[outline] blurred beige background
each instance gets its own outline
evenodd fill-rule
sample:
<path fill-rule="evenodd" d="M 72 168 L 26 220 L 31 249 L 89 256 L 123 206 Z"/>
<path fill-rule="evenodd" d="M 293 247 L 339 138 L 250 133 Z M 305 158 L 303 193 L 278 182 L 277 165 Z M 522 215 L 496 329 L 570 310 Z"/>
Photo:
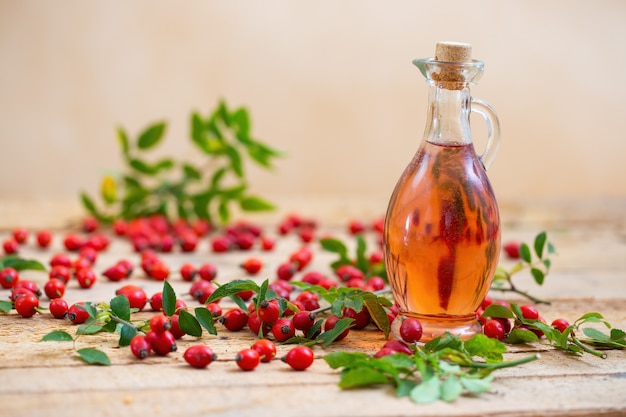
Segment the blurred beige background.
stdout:
<path fill-rule="evenodd" d="M 79 189 L 96 194 L 102 174 L 122 167 L 115 135 L 116 126 L 123 126 L 133 137 L 152 121 L 168 120 L 167 138 L 156 154 L 171 153 L 184 159 L 194 153 L 188 138 L 190 111 L 210 112 L 222 97 L 232 106 L 246 105 L 252 113 L 254 135 L 287 153 L 273 174 L 252 169 L 251 191 L 277 201 L 361 201 L 383 212 L 395 182 L 417 148 L 423 132 L 428 87 L 411 59 L 432 56 L 437 40 L 454 40 L 473 43 L 474 57 L 486 62 L 486 72 L 472 94 L 491 103 L 499 111 L 504 139 L 489 173 L 501 204 L 556 199 L 579 201 L 626 198 L 626 81 L 626 1 L 397 1 L 393 2 L 371 1 L 65 1 L 1 0 L 0 5 L 0 202 L 5 205 L 21 201 L 77 201 Z M 481 147 L 482 125 L 476 120 L 476 147 Z"/>

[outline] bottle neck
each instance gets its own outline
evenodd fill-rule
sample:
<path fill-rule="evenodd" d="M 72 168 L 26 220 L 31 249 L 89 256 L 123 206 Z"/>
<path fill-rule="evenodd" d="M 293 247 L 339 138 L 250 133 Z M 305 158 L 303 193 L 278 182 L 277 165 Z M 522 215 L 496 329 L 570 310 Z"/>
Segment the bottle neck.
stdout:
<path fill-rule="evenodd" d="M 429 97 L 427 118 L 424 139 L 432 143 L 444 145 L 463 145 L 472 143 L 469 123 L 470 105 L 471 99 L 469 86 L 465 85 L 458 89 L 451 89 L 443 88 L 435 82 L 431 82 Z"/>

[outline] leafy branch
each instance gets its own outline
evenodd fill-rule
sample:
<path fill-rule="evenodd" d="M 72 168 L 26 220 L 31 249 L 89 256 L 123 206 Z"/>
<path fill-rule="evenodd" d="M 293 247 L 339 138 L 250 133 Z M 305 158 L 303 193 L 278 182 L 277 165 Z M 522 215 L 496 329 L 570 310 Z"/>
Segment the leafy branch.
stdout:
<path fill-rule="evenodd" d="M 100 185 L 100 196 L 104 207 L 99 208 L 92 197 L 85 192 L 80 193 L 82 203 L 86 210 L 101 221 L 108 223 L 118 218 L 131 219 L 157 213 L 184 219 L 204 219 L 212 222 L 216 220 L 225 223 L 230 220 L 232 207 L 235 203 L 243 211 L 260 211 L 274 209 L 273 204 L 263 198 L 249 194 L 245 166 L 246 159 L 266 169 L 273 169 L 273 159 L 283 154 L 279 151 L 256 139 L 251 135 L 249 113 L 243 106 L 230 111 L 225 102 L 221 101 L 213 112 L 207 118 L 194 111 L 191 116 L 190 127 L 191 142 L 205 159 L 202 164 L 176 160 L 166 156 L 151 162 L 144 155 L 154 149 L 163 139 L 167 126 L 165 122 L 154 123 L 141 132 L 135 141 L 131 140 L 123 128 L 118 128 L 117 136 L 126 168 L 119 176 L 105 175 Z"/>
<path fill-rule="evenodd" d="M 378 358 L 359 352 L 337 352 L 326 355 L 324 359 L 333 370 L 342 368 L 339 385 L 343 390 L 384 384 L 394 386 L 397 397 L 408 397 L 416 403 L 429 403 L 439 400 L 452 402 L 462 395 L 477 394 L 488 391 L 492 380 L 492 372 L 498 369 L 515 366 L 530 362 L 539 358 L 538 354 L 511 361 L 504 361 L 502 355 L 506 350 L 506 346 L 500 342 L 478 334 L 465 342 L 447 333 L 432 340 L 422 347 L 411 346 L 414 355 L 398 353 Z M 483 361 L 475 361 L 475 357 L 483 358 Z"/>

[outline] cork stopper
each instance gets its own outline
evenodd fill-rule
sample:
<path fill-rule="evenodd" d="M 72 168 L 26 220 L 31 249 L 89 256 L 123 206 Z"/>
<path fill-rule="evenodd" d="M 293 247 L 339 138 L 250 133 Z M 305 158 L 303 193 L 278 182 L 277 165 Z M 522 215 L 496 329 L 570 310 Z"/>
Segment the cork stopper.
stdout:
<path fill-rule="evenodd" d="M 436 44 L 435 59 L 436 61 L 445 62 L 470 62 L 471 58 L 472 48 L 470 44 L 450 41 L 441 41 Z"/>

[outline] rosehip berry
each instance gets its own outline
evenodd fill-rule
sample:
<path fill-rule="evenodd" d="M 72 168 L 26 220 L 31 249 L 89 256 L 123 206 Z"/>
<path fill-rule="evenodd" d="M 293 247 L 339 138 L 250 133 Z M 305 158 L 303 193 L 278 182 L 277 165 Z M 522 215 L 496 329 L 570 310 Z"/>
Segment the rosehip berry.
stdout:
<path fill-rule="evenodd" d="M 228 252 L 231 248 L 233 245 L 233 243 L 229 237 L 225 236 L 219 236 L 221 237 L 217 237 L 212 240 L 211 245 L 213 252 L 218 253 Z"/>
<path fill-rule="evenodd" d="M 81 288 L 87 289 L 92 287 L 96 281 L 96 275 L 91 268 L 82 268 L 75 273 L 76 278 Z"/>
<path fill-rule="evenodd" d="M 231 331 L 239 331 L 243 329 L 247 325 L 248 319 L 248 314 L 243 310 L 239 308 L 233 308 L 225 313 L 220 320 L 221 324 L 227 329 Z"/>
<path fill-rule="evenodd" d="M 380 358 L 398 353 L 398 352 L 392 349 L 387 347 L 383 347 L 374 354 L 374 358 Z"/>
<path fill-rule="evenodd" d="M 89 317 L 89 314 L 86 309 L 85 304 L 81 302 L 82 303 L 76 303 L 70 306 L 68 310 L 67 316 L 69 320 L 76 324 L 81 324 L 86 322 Z"/>
<path fill-rule="evenodd" d="M 217 288 L 215 285 L 207 281 L 200 281 L 209 284 L 207 285 L 203 285 L 200 289 L 197 299 L 201 304 L 205 304 L 209 298 L 210 298 Z"/>
<path fill-rule="evenodd" d="M 181 275 L 181 278 L 185 281 L 189 281 L 189 282 L 193 281 L 197 273 L 197 270 L 195 266 L 191 264 L 187 263 L 186 263 L 181 266 L 179 271 Z"/>
<path fill-rule="evenodd" d="M 207 281 L 211 281 L 215 279 L 217 275 L 218 271 L 216 266 L 213 264 L 209 263 L 205 263 L 199 268 L 198 273 L 201 279 Z"/>
<path fill-rule="evenodd" d="M 273 324 L 271 330 L 274 337 L 277 342 L 283 342 L 291 338 L 295 335 L 295 328 L 293 323 L 291 319 L 285 318 L 280 318 Z"/>
<path fill-rule="evenodd" d="M 329 331 L 335 328 L 336 324 L 340 319 L 338 316 L 332 315 L 328 317 L 324 323 L 324 331 Z M 340 334 L 333 340 L 338 341 L 343 340 L 349 333 L 350 329 L 349 327 Z"/>
<path fill-rule="evenodd" d="M 149 268 L 148 275 L 153 279 L 158 281 L 162 281 L 166 280 L 169 276 L 170 271 L 168 266 L 162 261 L 158 261 L 151 264 Z"/>
<path fill-rule="evenodd" d="M 263 262 L 260 259 L 252 257 L 245 260 L 240 266 L 243 269 L 249 274 L 251 275 L 255 275 L 261 270 L 263 266 Z"/>
<path fill-rule="evenodd" d="M 4 267 L 0 272 L 0 286 L 5 289 L 9 289 L 13 287 L 17 283 L 19 279 L 19 275 L 17 270 L 11 267 Z"/>
<path fill-rule="evenodd" d="M 106 269 L 102 274 L 111 281 L 116 282 L 120 281 L 128 277 L 128 271 L 124 265 L 118 263 Z"/>
<path fill-rule="evenodd" d="M 149 343 L 152 349 L 157 355 L 164 356 L 168 355 L 168 354 L 177 350 L 176 340 L 174 336 L 171 332 L 167 330 L 161 333 L 157 333 L 153 331 L 149 331 L 146 335 L 146 339 Z"/>
<path fill-rule="evenodd" d="M 247 371 L 251 371 L 257 367 L 260 361 L 260 355 L 258 351 L 252 348 L 248 348 L 240 351 L 236 354 L 235 360 L 240 369 Z"/>
<path fill-rule="evenodd" d="M 65 286 L 64 281 L 54 278 L 48 280 L 44 286 L 44 292 L 48 298 L 52 300 L 57 299 L 63 296 L 65 292 Z"/>
<path fill-rule="evenodd" d="M 308 368 L 313 364 L 314 360 L 314 352 L 310 347 L 306 346 L 297 346 L 288 351 L 288 352 L 281 360 L 288 364 L 292 369 L 300 371 L 304 370 Z"/>
<path fill-rule="evenodd" d="M 352 281 L 350 280 L 354 279 L 359 280 L 364 280 L 364 273 L 357 268 L 351 265 L 342 265 L 335 270 L 335 273 L 340 280 L 344 282 Z"/>
<path fill-rule="evenodd" d="M 371 276 L 367 281 L 367 288 L 368 286 L 371 292 L 379 291 L 385 288 L 386 283 L 384 279 L 382 277 L 378 276 Z"/>
<path fill-rule="evenodd" d="M 262 237 L 261 238 L 261 246 L 262 250 L 266 251 L 270 251 L 274 248 L 275 244 L 275 240 L 269 237 L 265 236 L 264 236 Z"/>
<path fill-rule="evenodd" d="M 272 301 L 264 300 L 260 304 L 257 312 L 258 316 L 263 322 L 267 324 L 271 324 L 277 321 L 279 317 L 280 313 L 280 309 L 277 301 L 273 300 Z"/>
<path fill-rule="evenodd" d="M 37 243 L 40 248 L 47 248 L 50 244 L 52 240 L 52 236 L 50 232 L 46 230 L 41 230 L 36 233 L 36 239 Z"/>
<path fill-rule="evenodd" d="M 503 248 L 507 256 L 511 259 L 519 259 L 520 255 L 520 243 L 516 242 L 509 242 L 505 244 Z"/>
<path fill-rule="evenodd" d="M 162 311 L 162 309 L 163 303 L 162 305 L 163 299 L 162 292 L 157 292 L 150 297 L 149 302 L 152 310 L 155 311 Z"/>
<path fill-rule="evenodd" d="M 292 319 L 294 326 L 297 330 L 300 330 L 306 334 L 307 334 L 315 322 L 315 315 L 308 311 L 300 311 L 294 315 Z"/>
<path fill-rule="evenodd" d="M 301 281 L 312 285 L 316 285 L 319 284 L 320 280 L 326 277 L 319 271 L 310 271 L 308 272 L 307 272 L 302 276 Z"/>
<path fill-rule="evenodd" d="M 19 280 L 14 284 L 13 289 L 14 291 L 21 288 L 29 291 L 34 294 L 38 297 L 40 297 L 42 293 L 35 282 L 30 280 L 25 280 L 21 279 L 23 280 Z"/>
<path fill-rule="evenodd" d="M 97 261 L 98 253 L 95 249 L 89 246 L 84 246 L 86 247 L 81 248 L 79 252 L 79 258 L 83 258 L 89 261 L 90 265 L 88 266 L 92 266 Z"/>
<path fill-rule="evenodd" d="M 17 228 L 16 228 L 12 231 L 12 235 L 15 240 L 18 244 L 25 244 L 28 238 L 28 233 L 26 229 L 19 227 Z"/>
<path fill-rule="evenodd" d="M 349 308 L 344 308 L 342 314 L 343 318 L 349 318 L 353 319 L 351 328 L 358 330 L 364 329 L 371 321 L 371 317 L 368 309 L 364 307 L 360 312 L 356 312 L 356 310 Z"/>
<path fill-rule="evenodd" d="M 3 247 L 5 254 L 9 255 L 14 254 L 16 254 L 19 250 L 19 243 L 12 238 L 7 238 L 3 243 Z"/>
<path fill-rule="evenodd" d="M 179 236 L 180 247 L 182 252 L 191 252 L 195 251 L 197 246 L 198 240 L 197 235 L 193 232 L 188 232 L 190 233 L 185 233 Z"/>
<path fill-rule="evenodd" d="M 247 232 L 243 232 L 241 233 L 237 233 L 234 237 L 234 243 L 238 249 L 243 250 L 248 250 L 252 248 L 254 244 L 255 240 L 254 234 Z"/>
<path fill-rule="evenodd" d="M 144 290 L 138 286 L 132 285 L 126 285 L 116 290 L 116 295 L 123 295 L 127 297 L 131 308 L 135 308 L 139 310 L 142 310 L 147 302 L 147 296 Z"/>
<path fill-rule="evenodd" d="M 217 303 L 213 302 L 205 305 L 206 309 L 211 312 L 212 317 L 217 318 L 215 317 L 220 317 L 222 314 L 222 310 L 221 306 Z"/>
<path fill-rule="evenodd" d="M 485 336 L 499 340 L 503 340 L 505 337 L 505 332 L 504 327 L 501 322 L 497 320 L 492 319 L 487 321 L 483 327 L 483 332 Z"/>
<path fill-rule="evenodd" d="M 86 216 L 82 221 L 82 230 L 87 233 L 92 233 L 99 229 L 99 222 L 95 217 L 91 216 Z"/>
<path fill-rule="evenodd" d="M 193 345 L 186 349 L 183 355 L 183 357 L 188 364 L 193 367 L 200 369 L 205 368 L 217 359 L 217 355 L 206 345 Z"/>
<path fill-rule="evenodd" d="M 520 308 L 523 318 L 530 320 L 535 320 L 539 319 L 539 313 L 537 309 L 533 306 L 527 305 L 521 305 Z"/>
<path fill-rule="evenodd" d="M 14 303 L 14 307 L 21 316 L 26 318 L 31 317 L 36 313 L 39 306 L 39 300 L 36 295 L 32 294 L 25 294 L 17 298 Z"/>
<path fill-rule="evenodd" d="M 179 321 L 179 316 L 180 315 L 176 314 L 170 318 L 171 324 L 169 331 L 174 337 L 177 340 L 183 337 L 186 333 L 180 328 Z"/>
<path fill-rule="evenodd" d="M 171 325 L 169 317 L 163 314 L 159 314 L 152 317 L 149 321 L 149 326 L 151 330 L 157 333 L 161 333 L 171 328 Z"/>
<path fill-rule="evenodd" d="M 300 239 L 303 243 L 308 243 L 312 241 L 315 237 L 315 229 L 312 227 L 307 227 L 301 227 L 298 232 L 298 235 Z"/>
<path fill-rule="evenodd" d="M 316 310 L 320 307 L 319 302 L 319 296 L 315 293 L 311 291 L 303 291 L 297 295 L 296 300 L 297 301 L 301 302 L 305 309 L 305 310 L 310 311 Z"/>
<path fill-rule="evenodd" d="M 133 355 L 139 359 L 143 359 L 149 356 L 152 349 L 151 345 L 147 339 L 145 335 L 136 335 L 131 339 L 130 346 L 131 351 Z"/>
<path fill-rule="evenodd" d="M 64 319 L 67 315 L 69 307 L 67 302 L 61 298 L 57 298 L 51 300 L 49 304 L 49 308 L 50 312 L 54 318 L 60 319 Z"/>
<path fill-rule="evenodd" d="M 422 325 L 418 319 L 412 317 L 408 317 L 403 320 L 400 326 L 399 332 L 401 337 L 404 342 L 409 343 L 414 343 L 418 342 L 421 338 L 423 333 Z"/>
<path fill-rule="evenodd" d="M 72 263 L 71 260 L 68 255 L 60 253 L 52 256 L 49 263 L 51 267 L 56 267 L 54 266 L 60 265 L 65 267 L 70 268 L 72 267 Z"/>
<path fill-rule="evenodd" d="M 384 260 L 384 255 L 382 251 L 378 250 L 379 251 L 372 252 L 369 256 L 368 258 L 370 265 L 376 265 L 382 263 Z"/>
<path fill-rule="evenodd" d="M 248 316 L 248 327 L 253 334 L 257 336 L 261 335 L 266 336 L 271 330 L 271 325 L 262 322 L 254 309 Z"/>
<path fill-rule="evenodd" d="M 383 345 L 383 349 L 391 349 L 395 353 L 401 353 L 409 355 L 413 355 L 413 351 L 408 344 L 403 341 L 396 339 L 390 339 Z"/>
<path fill-rule="evenodd" d="M 483 300 L 481 304 L 481 308 L 484 310 L 485 309 L 493 303 L 493 301 L 491 297 L 487 295 Z"/>
<path fill-rule="evenodd" d="M 308 246 L 304 246 L 295 252 L 290 255 L 289 261 L 296 266 L 297 271 L 302 271 L 312 260 L 313 256 L 313 252 Z"/>
<path fill-rule="evenodd" d="M 63 265 L 55 265 L 50 268 L 49 274 L 49 279 L 58 279 L 62 281 L 66 284 L 70 281 L 71 277 L 71 269 Z"/>
<path fill-rule="evenodd" d="M 21 296 L 25 295 L 34 294 L 33 292 L 26 288 L 20 287 L 14 287 L 11 291 L 10 300 L 14 302 Z"/>
<path fill-rule="evenodd" d="M 278 279 L 288 281 L 292 279 L 296 271 L 296 267 L 291 262 L 287 262 L 280 265 L 277 269 L 276 274 Z"/>
<path fill-rule="evenodd" d="M 65 235 L 63 240 L 63 244 L 66 249 L 71 252 L 77 251 L 84 246 L 85 240 L 80 236 L 76 234 L 70 233 Z"/>
<path fill-rule="evenodd" d="M 353 235 L 359 234 L 363 233 L 366 229 L 365 223 L 359 220 L 351 220 L 348 224 L 348 232 Z"/>
<path fill-rule="evenodd" d="M 566 320 L 562 318 L 559 318 L 554 320 L 551 324 L 552 327 L 557 329 L 559 332 L 563 333 L 570 325 L 570 323 Z"/>
<path fill-rule="evenodd" d="M 269 362 L 275 358 L 277 352 L 275 344 L 271 341 L 267 339 L 259 339 L 250 347 L 255 350 L 259 353 L 261 362 L 265 362 L 265 363 Z"/>

